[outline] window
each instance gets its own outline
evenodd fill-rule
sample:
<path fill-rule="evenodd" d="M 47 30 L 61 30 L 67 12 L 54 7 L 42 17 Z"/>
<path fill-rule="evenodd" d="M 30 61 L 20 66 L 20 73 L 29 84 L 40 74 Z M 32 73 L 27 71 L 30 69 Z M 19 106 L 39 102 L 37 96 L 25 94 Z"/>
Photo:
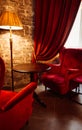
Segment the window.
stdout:
<path fill-rule="evenodd" d="M 76 18 L 71 31 L 65 45 L 66 48 L 82 48 L 82 1 L 78 11 Z"/>

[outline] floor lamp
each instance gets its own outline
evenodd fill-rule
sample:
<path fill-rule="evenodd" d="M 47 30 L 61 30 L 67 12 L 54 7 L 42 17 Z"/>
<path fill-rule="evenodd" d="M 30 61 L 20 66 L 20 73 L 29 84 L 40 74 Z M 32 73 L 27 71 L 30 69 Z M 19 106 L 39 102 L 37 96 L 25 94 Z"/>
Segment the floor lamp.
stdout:
<path fill-rule="evenodd" d="M 14 88 L 13 75 L 13 58 L 12 47 L 13 43 L 12 36 L 12 30 L 19 30 L 23 29 L 23 26 L 18 17 L 16 13 L 8 11 L 4 11 L 4 13 L 3 11 L 0 17 L 0 29 L 3 29 L 11 31 L 10 32 L 10 36 L 9 41 L 10 39 L 10 55 L 11 61 L 10 59 L 11 63 L 11 71 L 12 85 L 12 89 L 14 92 Z"/>

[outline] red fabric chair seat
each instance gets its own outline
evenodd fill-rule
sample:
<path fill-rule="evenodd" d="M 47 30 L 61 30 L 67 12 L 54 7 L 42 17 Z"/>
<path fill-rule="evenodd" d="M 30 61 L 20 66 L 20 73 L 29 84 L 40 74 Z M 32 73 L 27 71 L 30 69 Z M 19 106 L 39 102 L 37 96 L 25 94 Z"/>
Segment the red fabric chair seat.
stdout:
<path fill-rule="evenodd" d="M 42 78 L 43 78 L 43 81 L 45 84 L 46 87 L 48 83 L 49 88 L 53 89 L 56 93 L 57 92 L 63 93 L 64 92 L 61 90 L 65 90 L 61 88 L 63 87 L 64 89 L 64 80 L 63 76 L 57 75 L 59 74 L 50 75 L 46 75 L 44 74 Z M 54 85 L 55 83 L 55 87 L 53 87 Z M 51 81 L 52 81 L 52 82 L 51 83 Z M 47 84 L 46 85 L 46 83 L 47 83 Z"/>
<path fill-rule="evenodd" d="M 47 75 L 47 79 L 50 80 L 51 78 L 53 82 L 57 82 L 58 84 L 62 84 L 60 83 L 64 82 L 64 80 L 63 76 L 57 75 L 59 74 L 55 74 L 53 75 Z M 45 74 L 44 77 L 45 79 Z"/>
<path fill-rule="evenodd" d="M 79 83 L 82 84 L 82 76 L 81 75 L 73 79 L 74 81 Z"/>

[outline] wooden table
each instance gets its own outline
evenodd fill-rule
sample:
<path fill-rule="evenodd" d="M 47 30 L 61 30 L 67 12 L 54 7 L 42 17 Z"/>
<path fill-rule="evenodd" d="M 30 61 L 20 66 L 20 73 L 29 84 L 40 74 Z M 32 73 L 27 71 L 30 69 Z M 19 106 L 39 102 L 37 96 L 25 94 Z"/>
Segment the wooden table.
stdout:
<path fill-rule="evenodd" d="M 27 64 L 22 64 L 16 65 L 13 69 L 14 72 L 25 73 L 30 73 L 30 82 L 34 81 L 34 74 L 39 74 L 43 72 L 47 71 L 51 69 L 51 67 L 46 64 L 38 63 L 25 63 Z M 40 100 L 39 96 L 34 92 L 34 97 L 41 105 L 45 107 L 46 106 L 44 102 Z"/>
<path fill-rule="evenodd" d="M 13 69 L 13 71 L 21 73 L 30 73 L 31 81 L 34 81 L 34 77 L 33 79 L 35 73 L 41 73 L 47 71 L 51 69 L 51 67 L 46 64 L 38 63 L 25 63 L 27 64 L 22 64 L 16 65 Z"/>

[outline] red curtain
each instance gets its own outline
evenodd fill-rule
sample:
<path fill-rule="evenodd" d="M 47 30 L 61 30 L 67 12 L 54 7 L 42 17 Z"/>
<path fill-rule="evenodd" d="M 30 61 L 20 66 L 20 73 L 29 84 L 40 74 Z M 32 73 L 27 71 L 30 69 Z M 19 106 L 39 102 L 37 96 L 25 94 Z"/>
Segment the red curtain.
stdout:
<path fill-rule="evenodd" d="M 37 60 L 43 61 L 52 59 L 59 51 L 63 46 L 64 45 L 66 40 L 68 36 L 74 21 L 80 4 L 81 0 L 35 0 L 35 19 L 34 24 L 35 28 L 34 33 L 34 55 L 35 61 L 39 61 Z"/>

